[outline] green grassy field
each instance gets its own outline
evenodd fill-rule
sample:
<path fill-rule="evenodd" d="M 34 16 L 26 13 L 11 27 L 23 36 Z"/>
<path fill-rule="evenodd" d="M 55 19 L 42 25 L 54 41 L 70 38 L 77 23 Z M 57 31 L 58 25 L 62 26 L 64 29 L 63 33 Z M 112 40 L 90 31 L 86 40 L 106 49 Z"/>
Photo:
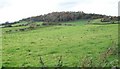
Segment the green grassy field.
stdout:
<path fill-rule="evenodd" d="M 59 57 L 62 56 L 63 66 L 70 66 L 68 67 L 81 66 L 82 64 L 83 58 L 85 58 L 85 56 L 88 56 L 92 58 L 94 62 L 93 63 L 94 65 L 92 66 L 97 66 L 100 61 L 99 59 L 104 56 L 100 54 L 103 53 L 110 47 L 113 46 L 114 42 L 116 44 L 118 44 L 118 24 L 99 25 L 83 25 L 79 24 L 79 22 L 78 20 L 77 22 L 69 22 L 75 24 L 76 23 L 76 25 L 74 26 L 51 26 L 40 28 L 34 29 L 36 30 L 23 31 L 11 33 L 3 33 L 2 35 L 2 65 L 5 67 L 19 67 L 23 66 L 28 67 L 26 66 L 34 67 L 38 67 L 42 66 L 40 63 L 40 56 L 41 56 L 43 61 L 45 64 L 45 66 L 52 67 L 56 66 L 56 65 L 58 62 Z M 117 60 L 117 55 L 111 55 L 107 58 L 109 63 Z M 8 28 L 3 28 L 2 31 L 3 32 L 7 29 L 10 29 Z M 85 22 L 86 24 L 86 21 L 85 21 L 80 22 L 80 23 Z M 14 28 L 9 28 L 12 29 L 16 29 Z M 111 65 L 106 65 L 109 66 Z"/>
<path fill-rule="evenodd" d="M 0 33 L 0 69 L 2 66 L 2 33 Z M 2 32 L 2 29 L 0 27 L 0 32 Z"/>

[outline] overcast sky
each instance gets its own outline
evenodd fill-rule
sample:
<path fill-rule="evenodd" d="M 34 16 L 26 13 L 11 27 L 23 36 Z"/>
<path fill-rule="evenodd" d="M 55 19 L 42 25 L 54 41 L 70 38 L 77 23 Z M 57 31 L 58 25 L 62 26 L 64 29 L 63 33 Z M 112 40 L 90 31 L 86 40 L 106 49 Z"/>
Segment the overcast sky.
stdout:
<path fill-rule="evenodd" d="M 23 18 L 32 17 L 30 16 L 35 16 L 48 13 L 57 11 L 82 11 L 86 13 L 93 13 L 102 14 L 116 16 L 118 15 L 118 1 L 120 0 L 0 0 L 0 23 L 8 21 L 12 22 L 13 21 L 17 21 Z"/>

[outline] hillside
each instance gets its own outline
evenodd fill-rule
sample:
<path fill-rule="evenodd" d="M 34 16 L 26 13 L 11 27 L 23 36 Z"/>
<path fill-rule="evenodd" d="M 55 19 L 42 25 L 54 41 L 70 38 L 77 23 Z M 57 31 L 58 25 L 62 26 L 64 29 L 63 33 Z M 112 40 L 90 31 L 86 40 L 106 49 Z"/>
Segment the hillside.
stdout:
<path fill-rule="evenodd" d="M 94 25 L 94 23 L 96 23 L 100 21 L 100 20 L 97 19 L 89 21 L 89 19 L 87 19 L 82 20 L 72 21 L 59 23 L 56 25 L 41 25 L 45 22 L 33 22 L 32 25 L 32 29 L 30 25 L 25 25 L 17 26 L 15 25 L 22 24 L 26 24 L 22 21 L 17 24 L 13 24 L 13 26 L 11 27 L 6 27 L 1 29 L 3 30 L 2 33 L 3 33 L 2 40 L 2 54 L 3 54 L 2 58 L 2 63 L 3 67 L 22 67 L 20 66 L 27 67 L 41 67 L 44 65 L 40 62 L 43 62 L 45 66 L 51 67 L 58 66 L 60 65 L 58 64 L 62 64 L 62 66 L 75 67 L 75 66 L 79 67 L 83 66 L 88 67 L 95 66 L 100 67 L 98 66 L 107 67 L 114 66 L 118 66 L 117 50 L 118 44 L 118 24 L 114 24 L 108 23 L 106 25 L 100 24 Z M 34 24 L 36 24 L 39 26 L 35 26 L 34 28 Z M 90 64 L 90 61 L 92 61 L 92 64 Z M 24 29 L 25 30 L 20 30 L 20 29 Z M 108 53 L 107 54 L 107 55 L 104 54 Z M 106 22 L 101 22 L 104 23 Z M 10 32 L 5 32 L 8 31 Z M 58 61 L 60 60 L 61 62 Z"/>
<path fill-rule="evenodd" d="M 18 24 L 22 22 L 24 25 L 28 25 L 28 23 L 45 22 L 43 23 L 48 24 L 52 24 L 50 23 L 57 24 L 63 22 L 68 22 L 80 20 L 88 20 L 89 21 L 99 19 L 101 20 L 99 22 L 103 23 L 102 22 L 104 23 L 105 22 L 109 23 L 107 22 L 112 23 L 116 23 L 116 21 L 119 21 L 119 17 L 115 16 L 110 16 L 99 14 L 89 13 L 85 13 L 82 11 L 75 12 L 69 11 L 66 12 L 54 12 L 42 15 L 36 16 L 25 18 L 22 19 L 14 22 L 8 23 L 10 22 L 7 22 L 0 24 L 0 26 L 5 27 L 3 26 L 8 27 L 10 27 L 14 24 Z"/>

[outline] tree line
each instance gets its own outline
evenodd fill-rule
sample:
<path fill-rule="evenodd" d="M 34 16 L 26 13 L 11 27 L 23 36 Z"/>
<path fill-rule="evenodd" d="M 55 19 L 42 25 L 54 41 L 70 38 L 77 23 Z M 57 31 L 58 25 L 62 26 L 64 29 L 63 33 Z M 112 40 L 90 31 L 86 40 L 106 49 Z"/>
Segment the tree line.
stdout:
<path fill-rule="evenodd" d="M 46 22 L 60 22 L 73 21 L 81 19 L 95 19 L 102 18 L 106 15 L 94 14 L 90 13 L 90 14 L 85 13 L 81 11 L 77 11 L 79 12 L 54 12 L 42 15 L 37 16 L 35 17 L 31 17 L 24 19 L 20 20 L 23 21 L 39 22 L 39 21 Z"/>
<path fill-rule="evenodd" d="M 22 22 L 20 21 L 25 21 L 29 23 L 38 22 L 53 23 L 65 22 L 69 21 L 73 21 L 83 19 L 88 19 L 86 20 L 90 19 L 88 20 L 97 19 L 101 19 L 101 22 L 106 22 L 115 21 L 119 21 L 120 19 L 120 17 L 114 16 L 108 16 L 100 14 L 89 13 L 85 13 L 82 11 L 74 12 L 70 11 L 64 12 L 65 11 L 61 12 L 54 12 L 42 15 L 31 17 L 25 18 L 15 22 L 10 23 L 8 22 L 3 23 L 0 25 L 5 25 L 9 27 L 12 25 L 10 24 L 14 24 Z"/>

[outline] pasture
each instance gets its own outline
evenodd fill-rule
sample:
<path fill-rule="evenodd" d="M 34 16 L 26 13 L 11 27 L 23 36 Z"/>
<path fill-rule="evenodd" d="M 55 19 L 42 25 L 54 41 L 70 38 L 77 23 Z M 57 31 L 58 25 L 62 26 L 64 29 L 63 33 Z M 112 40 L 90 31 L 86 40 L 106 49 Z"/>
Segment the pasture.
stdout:
<path fill-rule="evenodd" d="M 117 47 L 118 43 L 118 24 L 99 25 L 88 24 L 84 25 L 79 24 L 79 21 L 75 22 L 70 22 L 70 24 L 77 24 L 74 26 L 63 26 L 65 25 L 59 26 L 55 26 L 41 27 L 34 30 L 24 31 L 14 32 L 8 33 L 4 33 L 6 30 L 11 29 L 15 29 L 20 27 L 3 28 L 2 35 L 2 66 L 5 67 L 41 67 L 42 65 L 40 62 L 40 57 L 42 58 L 42 62 L 43 60 L 45 66 L 52 67 L 57 66 L 58 62 L 60 56 L 62 56 L 61 62 L 62 60 L 62 66 L 66 66 L 71 67 L 79 66 L 77 67 L 83 66 L 84 59 L 87 57 L 89 57 L 93 60 L 92 65 L 94 66 L 98 66 L 101 60 L 101 58 L 105 55 L 100 55 L 103 53 L 110 47 Z M 117 65 L 118 57 L 117 57 L 116 53 L 112 53 L 115 51 L 117 51 L 117 49 L 116 49 L 106 58 L 108 63 L 109 64 L 105 65 L 104 62 L 102 66 L 107 66 Z M 85 23 L 88 21 L 81 21 Z M 115 63 L 113 64 L 111 63 L 115 61 Z"/>

